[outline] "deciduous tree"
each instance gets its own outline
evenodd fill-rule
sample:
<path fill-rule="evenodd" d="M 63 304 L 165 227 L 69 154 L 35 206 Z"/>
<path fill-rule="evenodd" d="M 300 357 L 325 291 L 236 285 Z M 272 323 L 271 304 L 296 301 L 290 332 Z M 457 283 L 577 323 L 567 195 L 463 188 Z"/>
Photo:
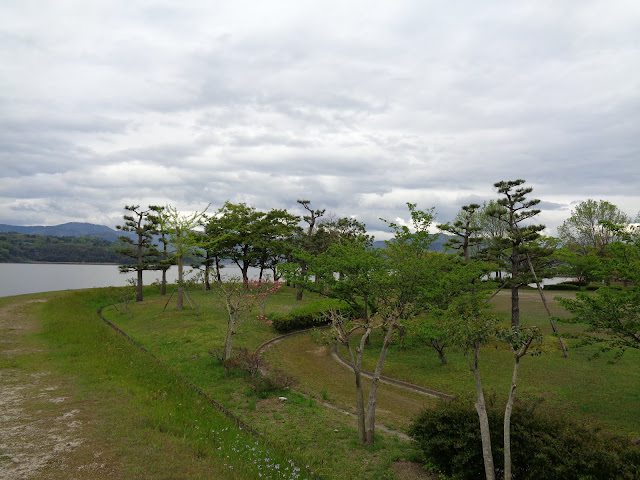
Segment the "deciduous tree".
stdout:
<path fill-rule="evenodd" d="M 166 226 L 169 238 L 169 242 L 173 247 L 173 253 L 178 269 L 178 284 L 177 309 L 182 311 L 185 293 L 184 286 L 185 282 L 184 277 L 184 260 L 187 255 L 197 248 L 197 243 L 194 231 L 196 228 L 201 226 L 208 206 L 201 212 L 195 212 L 191 214 L 184 214 L 180 212 L 173 206 L 167 204 L 162 213 L 163 221 Z"/>
<path fill-rule="evenodd" d="M 607 274 L 626 280 L 629 286 L 623 288 L 610 286 L 601 287 L 593 294 L 578 292 L 575 299 L 556 298 L 563 306 L 573 314 L 572 318 L 563 321 L 588 324 L 583 338 L 585 343 L 598 344 L 601 352 L 615 351 L 616 357 L 622 355 L 627 348 L 640 348 L 640 231 L 637 227 L 627 228 L 623 225 L 605 224 L 619 240 L 609 245 L 606 252 L 605 270 Z"/>
<path fill-rule="evenodd" d="M 588 199 L 575 207 L 572 211 L 571 215 L 558 229 L 558 235 L 572 250 L 582 254 L 594 253 L 603 257 L 607 246 L 617 239 L 615 232 L 604 226 L 602 222 L 609 222 L 613 224 L 629 224 L 630 218 L 616 206 L 606 201 Z"/>

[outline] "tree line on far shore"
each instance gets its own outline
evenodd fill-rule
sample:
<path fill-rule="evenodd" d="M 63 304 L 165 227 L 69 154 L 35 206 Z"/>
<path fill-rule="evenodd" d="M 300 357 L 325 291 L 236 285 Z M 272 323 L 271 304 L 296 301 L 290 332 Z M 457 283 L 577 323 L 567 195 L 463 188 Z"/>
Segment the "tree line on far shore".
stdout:
<path fill-rule="evenodd" d="M 50 235 L 29 234 L 14 232 L 0 233 L 0 263 L 29 263 L 40 262 L 63 263 L 102 263 L 123 264 L 132 263 L 136 260 L 118 252 L 118 243 L 91 236 L 67 236 L 63 237 Z"/>

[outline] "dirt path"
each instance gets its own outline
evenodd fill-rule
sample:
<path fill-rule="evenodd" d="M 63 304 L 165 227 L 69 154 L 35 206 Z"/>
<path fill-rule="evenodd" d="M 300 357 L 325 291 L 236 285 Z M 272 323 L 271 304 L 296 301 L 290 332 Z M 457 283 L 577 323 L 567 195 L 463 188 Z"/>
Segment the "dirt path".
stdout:
<path fill-rule="evenodd" d="M 118 478 L 107 455 L 92 444 L 91 437 L 94 421 L 91 409 L 91 399 L 79 399 L 71 378 L 66 378 L 48 368 L 47 359 L 47 346 L 37 336 L 40 327 L 33 312 L 39 302 L 47 301 L 16 297 L 16 299 L 0 306 L 0 477 L 4 480 L 31 479 L 79 479 Z"/>

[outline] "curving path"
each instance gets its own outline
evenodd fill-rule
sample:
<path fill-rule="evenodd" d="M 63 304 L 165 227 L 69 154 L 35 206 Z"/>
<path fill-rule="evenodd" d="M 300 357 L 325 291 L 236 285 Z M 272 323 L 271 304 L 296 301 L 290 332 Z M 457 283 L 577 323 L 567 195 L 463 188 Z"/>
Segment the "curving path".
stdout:
<path fill-rule="evenodd" d="M 455 396 L 443 392 L 423 387 L 382 375 L 379 381 L 392 385 L 430 397 L 446 399 L 451 399 Z M 312 331 L 312 328 L 285 334 L 267 341 L 262 344 L 256 349 L 255 353 L 260 354 L 272 345 L 290 336 L 303 334 Z M 353 371 L 352 367 L 344 358 L 339 355 L 337 347 L 333 346 L 331 350 L 331 355 L 333 359 L 347 369 Z M 373 377 L 373 373 L 368 371 L 363 370 L 362 375 L 370 379 Z"/>

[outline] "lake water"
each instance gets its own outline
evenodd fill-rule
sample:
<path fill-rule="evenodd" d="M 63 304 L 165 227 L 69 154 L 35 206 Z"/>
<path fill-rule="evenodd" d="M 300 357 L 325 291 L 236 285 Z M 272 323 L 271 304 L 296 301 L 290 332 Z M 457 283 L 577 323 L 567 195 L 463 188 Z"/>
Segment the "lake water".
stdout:
<path fill-rule="evenodd" d="M 42 292 L 126 285 L 128 279 L 136 277 L 136 272 L 120 273 L 117 265 L 61 264 L 22 264 L 0 263 L 0 297 Z M 161 278 L 161 273 L 157 271 L 144 271 L 143 276 L 143 281 L 146 286 Z M 240 276 L 240 269 L 233 264 L 227 264 L 222 271 L 223 277 Z M 546 285 L 572 280 L 563 276 L 550 279 L 544 279 L 542 283 Z M 171 284 L 177 280 L 177 267 L 171 267 L 167 275 L 168 280 Z M 249 278 L 258 278 L 260 269 L 254 268 L 249 268 Z M 186 277 L 188 278 L 191 268 L 185 268 Z"/>
<path fill-rule="evenodd" d="M 127 285 L 127 279 L 136 277 L 136 272 L 120 273 L 117 265 L 61 264 L 22 264 L 0 263 L 0 297 L 42 292 Z M 161 279 L 161 271 L 144 271 L 143 276 L 143 281 L 145 285 Z M 222 271 L 225 277 L 240 275 L 240 271 L 236 265 L 226 265 Z M 177 267 L 171 267 L 167 274 L 167 278 L 170 283 L 175 282 L 177 278 Z M 250 278 L 258 278 L 259 270 L 250 268 L 249 274 Z M 185 273 L 190 272 L 192 268 L 185 268 Z"/>

